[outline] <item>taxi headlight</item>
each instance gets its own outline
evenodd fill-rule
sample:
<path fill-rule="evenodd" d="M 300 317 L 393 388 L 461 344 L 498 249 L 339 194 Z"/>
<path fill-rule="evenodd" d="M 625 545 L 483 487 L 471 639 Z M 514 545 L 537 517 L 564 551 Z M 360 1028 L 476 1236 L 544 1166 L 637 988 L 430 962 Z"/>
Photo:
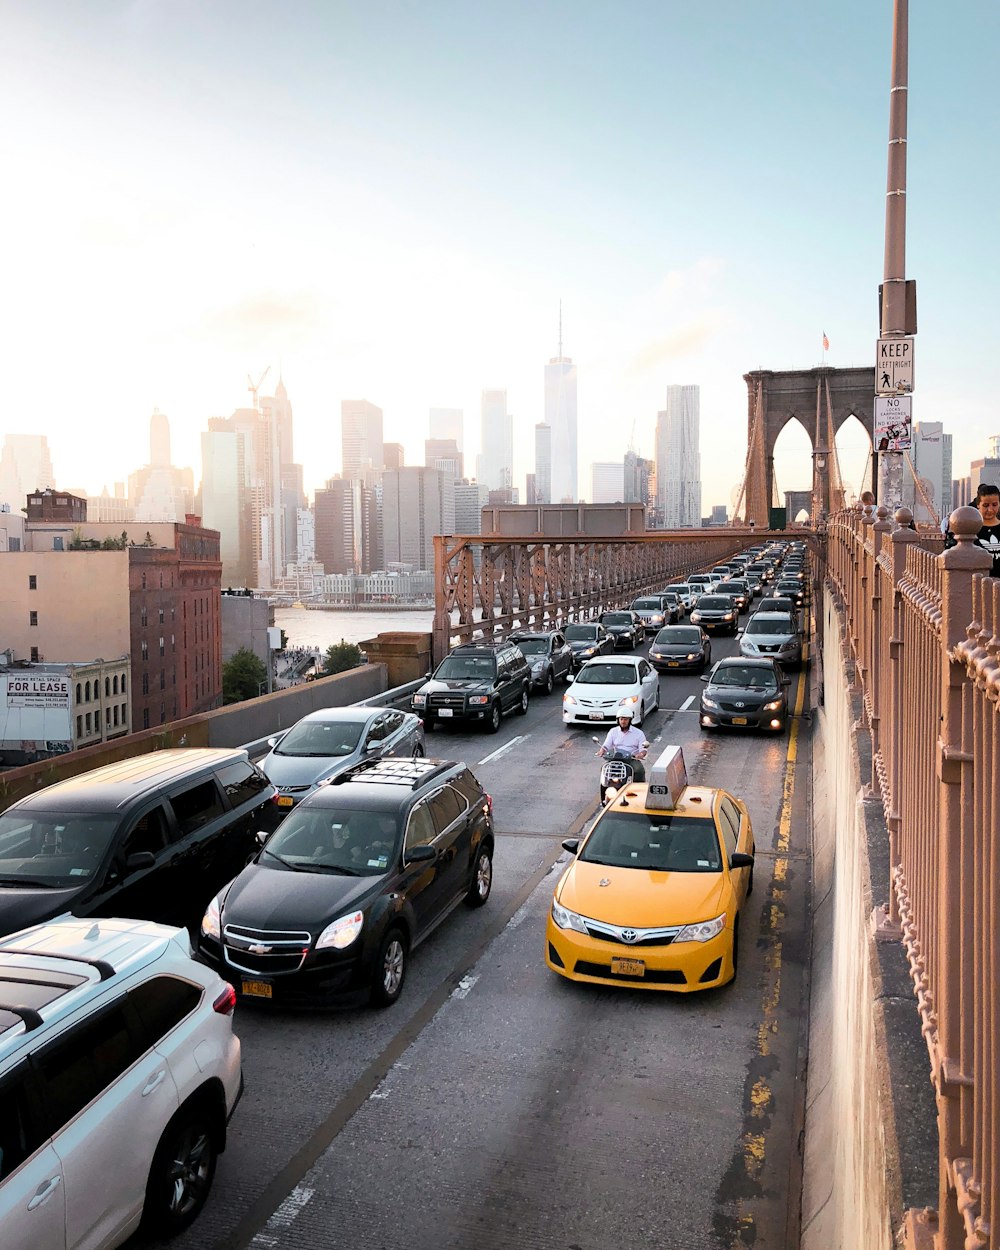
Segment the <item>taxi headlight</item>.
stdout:
<path fill-rule="evenodd" d="M 562 929 L 570 929 L 587 935 L 587 929 L 582 917 L 566 908 L 562 907 L 554 898 L 551 909 L 552 918 L 555 924 Z"/>
<path fill-rule="evenodd" d="M 217 895 L 209 904 L 201 923 L 201 935 L 221 941 L 221 915 L 220 896 Z"/>
<path fill-rule="evenodd" d="M 339 918 L 323 930 L 316 942 L 316 950 L 327 948 L 344 949 L 353 943 L 360 933 L 363 926 L 363 912 L 357 911 Z"/>
<path fill-rule="evenodd" d="M 718 936 L 725 929 L 726 914 L 725 913 L 714 919 L 685 926 L 678 933 L 674 939 L 674 943 L 690 941 L 699 942 L 706 942 Z"/>

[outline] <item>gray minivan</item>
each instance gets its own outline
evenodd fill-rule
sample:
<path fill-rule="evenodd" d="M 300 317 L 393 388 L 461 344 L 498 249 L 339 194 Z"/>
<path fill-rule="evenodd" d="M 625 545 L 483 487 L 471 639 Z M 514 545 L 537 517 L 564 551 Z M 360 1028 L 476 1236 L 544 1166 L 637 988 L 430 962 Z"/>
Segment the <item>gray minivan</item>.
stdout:
<path fill-rule="evenodd" d="M 141 755 L 61 781 L 20 800 L 0 814 L 0 936 L 68 912 L 81 916 L 118 916 L 178 925 L 197 923 L 214 894 L 243 868 L 256 849 L 256 829 L 273 827 L 273 786 L 241 749 L 176 748 Z"/>

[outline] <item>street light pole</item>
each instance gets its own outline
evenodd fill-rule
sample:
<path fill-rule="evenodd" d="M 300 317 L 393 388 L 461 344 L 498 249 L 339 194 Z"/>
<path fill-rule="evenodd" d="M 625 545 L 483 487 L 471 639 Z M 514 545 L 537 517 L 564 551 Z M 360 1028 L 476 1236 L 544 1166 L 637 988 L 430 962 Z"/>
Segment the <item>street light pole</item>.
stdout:
<path fill-rule="evenodd" d="M 892 70 L 888 151 L 884 257 L 880 338 L 905 338 L 907 329 L 906 317 L 905 241 L 906 237 L 907 113 L 908 81 L 908 0 L 894 0 L 893 15 Z M 878 451 L 877 500 L 888 507 L 891 513 L 902 504 L 903 453 L 899 450 Z"/>

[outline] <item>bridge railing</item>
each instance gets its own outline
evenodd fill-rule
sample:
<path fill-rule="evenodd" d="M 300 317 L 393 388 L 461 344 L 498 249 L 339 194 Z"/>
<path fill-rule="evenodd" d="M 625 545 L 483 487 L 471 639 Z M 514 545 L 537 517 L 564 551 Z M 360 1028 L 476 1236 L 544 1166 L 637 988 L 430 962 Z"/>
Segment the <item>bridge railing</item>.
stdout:
<path fill-rule="evenodd" d="M 597 537 L 489 536 L 435 536 L 435 572 L 434 663 L 440 661 L 456 643 L 499 637 L 516 628 L 558 629 L 570 622 L 590 619 L 599 611 L 628 605 L 638 595 L 717 564 L 726 556 L 750 546 L 761 537 L 750 526 L 702 530 L 660 531 Z"/>
<path fill-rule="evenodd" d="M 937 1100 L 940 1166 L 937 1250 L 971 1250 L 996 1244 L 989 1232 L 1000 1216 L 1000 726 L 1000 583 L 987 576 L 991 558 L 974 543 L 982 520 L 974 509 L 961 509 L 951 517 L 958 545 L 941 553 L 941 535 L 922 535 L 888 520 L 884 507 L 877 516 L 849 510 L 828 519 L 826 573 L 840 602 L 872 742 L 872 790 L 880 795 L 888 827 L 893 890 L 882 931 L 890 935 L 896 925 L 908 956 Z M 917 1220 L 908 1221 L 908 1245 L 918 1245 Z"/>

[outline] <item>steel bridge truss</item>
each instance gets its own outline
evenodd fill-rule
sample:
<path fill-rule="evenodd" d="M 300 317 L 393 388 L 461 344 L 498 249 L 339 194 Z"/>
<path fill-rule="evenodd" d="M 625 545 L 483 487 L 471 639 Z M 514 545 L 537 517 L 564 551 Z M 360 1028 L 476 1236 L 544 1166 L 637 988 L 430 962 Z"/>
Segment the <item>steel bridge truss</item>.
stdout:
<path fill-rule="evenodd" d="M 606 537 L 508 538 L 493 536 L 435 536 L 435 613 L 433 625 L 433 657 L 436 664 L 458 643 L 499 638 L 517 629 L 554 629 L 571 622 L 589 620 L 601 611 L 628 606 L 635 597 L 715 565 L 729 555 L 753 544 L 758 537 L 752 527 L 690 531 L 662 531 Z"/>

